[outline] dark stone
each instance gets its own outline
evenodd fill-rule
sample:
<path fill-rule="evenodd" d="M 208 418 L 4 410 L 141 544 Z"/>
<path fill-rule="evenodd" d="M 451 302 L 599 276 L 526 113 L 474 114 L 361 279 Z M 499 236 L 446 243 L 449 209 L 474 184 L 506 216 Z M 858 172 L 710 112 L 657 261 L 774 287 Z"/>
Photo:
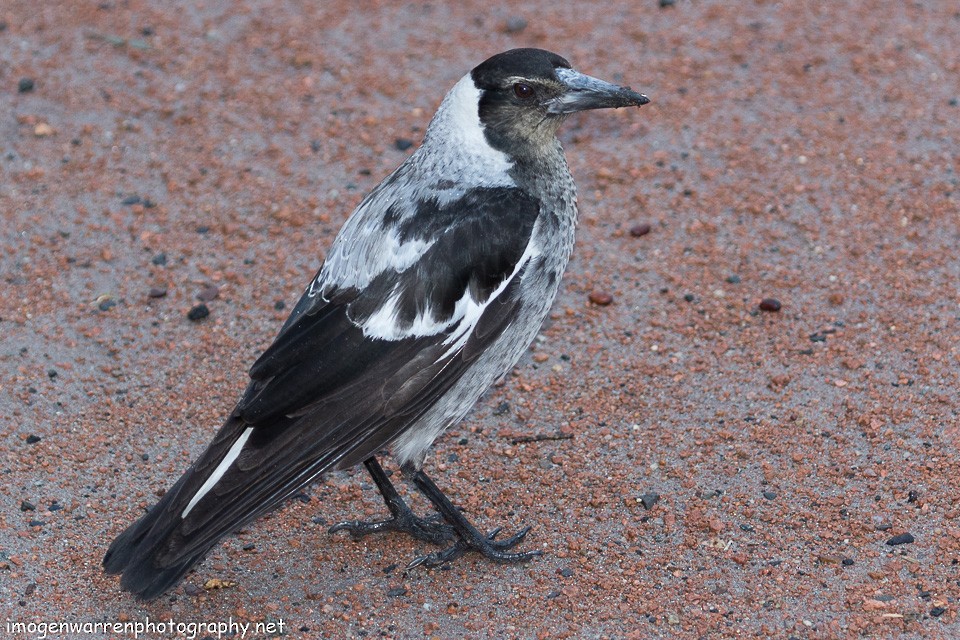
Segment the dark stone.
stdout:
<path fill-rule="evenodd" d="M 905 544 L 909 544 L 915 542 L 914 536 L 908 532 L 906 533 L 900 534 L 889 539 L 886 543 L 889 546 L 895 546 Z"/>
<path fill-rule="evenodd" d="M 770 312 L 777 312 L 781 310 L 782 306 L 781 302 L 779 300 L 771 298 L 764 298 L 759 304 L 759 309 L 763 311 Z"/>
<path fill-rule="evenodd" d="M 195 322 L 208 317 L 210 312 L 208 307 L 203 303 L 197 305 L 190 309 L 187 315 L 188 319 Z"/>
<path fill-rule="evenodd" d="M 639 499 L 641 503 L 646 510 L 652 509 L 655 504 L 660 500 L 660 495 L 654 492 L 650 492 L 641 495 Z"/>

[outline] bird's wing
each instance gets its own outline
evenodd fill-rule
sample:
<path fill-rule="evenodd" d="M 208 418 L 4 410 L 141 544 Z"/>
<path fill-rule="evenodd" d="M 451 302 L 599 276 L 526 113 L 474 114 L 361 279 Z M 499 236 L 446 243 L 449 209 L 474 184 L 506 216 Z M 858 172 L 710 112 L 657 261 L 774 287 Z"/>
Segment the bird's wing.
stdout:
<path fill-rule="evenodd" d="M 307 291 L 276 339 L 251 368 L 251 385 L 208 449 L 153 510 L 121 536 L 110 550 L 114 558 L 108 567 L 117 572 L 136 554 L 130 546 L 150 546 L 151 570 L 188 566 L 218 539 L 280 503 L 324 470 L 361 461 L 392 441 L 443 396 L 515 316 L 520 305 L 519 284 L 525 270 L 540 253 L 534 242 L 534 226 L 540 213 L 539 202 L 517 189 L 499 188 L 490 193 L 468 195 L 445 206 L 435 205 L 435 216 L 417 221 L 395 221 L 392 232 L 411 241 L 429 238 L 428 247 L 416 261 L 402 269 L 387 268 L 372 277 L 364 288 L 343 287 L 325 279 L 319 295 Z M 134 576 L 125 585 L 136 592 Z"/>
<path fill-rule="evenodd" d="M 540 253 L 531 238 L 540 211 L 538 201 L 516 188 L 499 187 L 473 190 L 443 207 L 432 200 L 422 201 L 413 216 L 392 221 L 388 210 L 381 234 L 398 240 L 397 254 L 411 254 L 404 248 L 414 244 L 420 252 L 415 262 L 405 256 L 365 279 L 364 287 L 344 286 L 327 275 L 326 264 L 298 303 L 280 334 L 249 370 L 253 382 L 237 408 L 246 423 L 262 427 L 276 418 L 302 416 L 352 385 L 362 384 L 368 392 L 382 394 L 389 385 L 383 377 L 390 371 L 405 377 L 449 360 L 458 353 L 493 299 L 500 299 L 529 261 Z M 362 263 L 340 268 L 354 272 L 363 270 Z"/>

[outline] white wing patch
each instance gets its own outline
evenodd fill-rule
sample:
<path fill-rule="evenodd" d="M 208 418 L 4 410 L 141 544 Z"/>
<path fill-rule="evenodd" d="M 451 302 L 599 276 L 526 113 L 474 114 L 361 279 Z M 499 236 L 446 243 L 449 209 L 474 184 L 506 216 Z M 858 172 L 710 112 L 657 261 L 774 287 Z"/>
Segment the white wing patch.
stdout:
<path fill-rule="evenodd" d="M 361 325 L 364 335 L 371 338 L 390 340 L 436 335 L 450 328 L 455 327 L 452 333 L 445 339 L 443 345 L 450 345 L 442 357 L 447 357 L 463 347 L 485 310 L 507 287 L 529 261 L 540 255 L 540 248 L 531 241 L 510 275 L 493 291 L 488 299 L 482 302 L 475 300 L 468 289 L 456 303 L 451 317 L 443 321 L 436 320 L 428 308 L 417 315 L 412 324 L 402 324 L 397 321 L 397 306 L 401 295 L 395 288 L 385 303 Z"/>
<path fill-rule="evenodd" d="M 193 508 L 220 480 L 239 455 L 242 449 L 254 428 L 248 426 L 229 450 L 224 458 L 211 475 L 204 483 L 185 508 L 181 515 L 181 519 L 185 519 Z"/>
<path fill-rule="evenodd" d="M 531 240 L 511 274 L 494 290 L 486 301 L 481 303 L 473 299 L 468 290 L 456 305 L 456 311 L 450 324 L 457 321 L 457 327 L 449 337 L 444 341 L 444 345 L 450 345 L 442 357 L 447 357 L 463 347 L 487 307 L 492 304 L 514 279 L 521 270 L 533 259 L 540 255 L 540 248 Z"/>
<path fill-rule="evenodd" d="M 400 272 L 404 271 L 418 261 L 434 243 L 435 239 L 428 241 L 420 239 L 402 241 L 397 233 L 394 231 L 383 235 L 379 242 L 366 240 L 363 245 L 358 247 L 346 246 L 338 247 L 328 258 L 324 268 L 310 284 L 305 293 L 310 297 L 315 297 L 323 291 L 324 284 L 332 280 L 341 288 L 364 287 L 378 274 L 388 269 Z M 354 251 L 362 254 L 365 249 L 369 259 L 363 262 L 364 269 L 349 269 L 350 263 L 355 257 Z M 366 239 L 374 233 L 370 230 L 364 229 Z"/>
<path fill-rule="evenodd" d="M 409 337 L 419 337 L 438 334 L 452 324 L 452 319 L 444 322 L 440 322 L 433 318 L 432 313 L 427 309 L 418 314 L 411 324 L 401 326 L 397 321 L 397 308 L 400 298 L 400 294 L 395 288 L 386 302 L 360 326 L 366 337 L 388 340 L 399 340 Z M 454 318 L 458 317 L 455 309 Z"/>

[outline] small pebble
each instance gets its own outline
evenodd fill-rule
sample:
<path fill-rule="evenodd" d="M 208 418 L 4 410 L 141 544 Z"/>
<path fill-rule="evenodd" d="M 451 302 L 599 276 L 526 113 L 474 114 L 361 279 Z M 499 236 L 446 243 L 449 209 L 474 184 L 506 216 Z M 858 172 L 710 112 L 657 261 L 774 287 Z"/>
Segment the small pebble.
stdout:
<path fill-rule="evenodd" d="M 651 225 L 648 223 L 641 223 L 633 226 L 629 229 L 630 235 L 634 237 L 641 237 L 646 235 L 650 233 L 651 229 Z"/>
<path fill-rule="evenodd" d="M 613 301 L 613 296 L 608 293 L 601 291 L 594 291 L 589 294 L 588 298 L 590 302 L 598 306 L 609 306 Z"/>
<path fill-rule="evenodd" d="M 511 406 L 509 402 L 504 401 L 499 404 L 492 412 L 492 416 L 501 416 L 506 414 L 510 412 Z"/>
<path fill-rule="evenodd" d="M 777 498 L 777 494 L 774 492 L 768 491 L 766 491 L 762 493 L 763 497 L 767 499 L 768 500 L 773 500 Z"/>
<path fill-rule="evenodd" d="M 165 252 L 160 252 L 152 257 L 151 262 L 155 265 L 159 266 L 166 265 L 168 260 L 167 256 Z"/>
<path fill-rule="evenodd" d="M 54 369 L 48 369 L 47 374 L 49 379 L 52 380 L 58 377 L 58 372 Z"/>
<path fill-rule="evenodd" d="M 904 544 L 909 544 L 914 542 L 915 540 L 914 536 L 908 532 L 892 537 L 885 543 L 889 546 L 894 546 Z"/>
<path fill-rule="evenodd" d="M 197 299 L 203 302 L 208 302 L 217 298 L 219 294 L 219 286 L 208 282 L 197 295 Z"/>
<path fill-rule="evenodd" d="M 675 4 L 675 0 L 659 0 L 659 6 L 660 8 L 664 8 L 673 7 Z"/>
<path fill-rule="evenodd" d="M 24 512 L 31 511 L 35 511 L 36 509 L 35 505 L 29 501 L 23 500 L 20 505 L 20 511 Z"/>
<path fill-rule="evenodd" d="M 557 590 L 553 590 L 546 595 L 546 599 L 554 599 L 560 596 L 561 595 L 561 591 Z"/>
<path fill-rule="evenodd" d="M 148 292 L 148 297 L 153 298 L 161 298 L 166 296 L 168 291 L 166 287 L 158 286 L 156 287 L 151 287 Z"/>
<path fill-rule="evenodd" d="M 943 607 L 938 606 L 931 609 L 930 615 L 934 617 L 940 617 L 947 610 Z"/>
<path fill-rule="evenodd" d="M 191 583 L 184 584 L 184 592 L 189 596 L 194 597 L 204 593 L 203 589 L 198 586 Z"/>
<path fill-rule="evenodd" d="M 726 278 L 726 282 L 732 284 L 737 284 L 741 283 L 741 280 L 740 276 L 733 274 L 735 275 L 731 275 Z"/>
<path fill-rule="evenodd" d="M 639 498 L 641 503 L 646 510 L 652 509 L 655 504 L 659 501 L 660 497 L 659 493 L 652 492 L 643 494 Z"/>
<path fill-rule="evenodd" d="M 197 305 L 190 309 L 187 315 L 188 319 L 195 322 L 208 317 L 210 312 L 208 307 L 203 303 Z"/>
<path fill-rule="evenodd" d="M 138 195 L 134 194 L 124 198 L 121 202 L 121 204 L 126 206 L 130 206 L 142 203 L 142 198 Z"/>
<path fill-rule="evenodd" d="M 141 455 L 141 459 L 144 461 L 149 461 L 150 457 L 148 453 L 144 453 Z"/>
<path fill-rule="evenodd" d="M 574 570 L 568 567 L 566 567 L 559 570 L 559 574 L 563 577 L 567 578 L 573 576 L 574 574 Z"/>
<path fill-rule="evenodd" d="M 27 436 L 25 440 L 27 444 L 34 444 L 41 441 L 42 439 L 41 437 L 33 434 L 31 434 Z"/>
<path fill-rule="evenodd" d="M 759 304 L 759 309 L 763 311 L 770 312 L 776 312 L 780 311 L 782 306 L 780 301 L 776 299 L 770 298 L 764 298 Z"/>
<path fill-rule="evenodd" d="M 394 587 L 387 590 L 386 594 L 391 597 L 397 597 L 405 595 L 408 591 L 406 587 L 401 586 L 399 587 Z"/>
<path fill-rule="evenodd" d="M 391 564 L 383 568 L 383 573 L 388 574 L 392 573 L 394 571 L 398 568 L 398 564 Z"/>
<path fill-rule="evenodd" d="M 842 565 L 847 566 L 851 566 L 855 564 L 854 560 L 850 558 L 844 558 L 842 561 Z"/>
<path fill-rule="evenodd" d="M 278 311 L 281 311 L 285 309 L 286 305 L 285 301 L 281 300 L 279 300 L 274 303 L 274 309 Z"/>
<path fill-rule="evenodd" d="M 505 26 L 505 31 L 508 33 L 518 33 L 524 30 L 528 25 L 527 20 L 522 17 L 514 16 L 507 19 Z"/>
<path fill-rule="evenodd" d="M 694 294 L 688 293 L 683 296 L 683 297 L 686 302 L 690 303 L 694 302 L 695 298 Z"/>
<path fill-rule="evenodd" d="M 107 311 L 117 305 L 117 301 L 112 298 L 105 298 L 98 303 L 98 309 L 101 311 Z"/>
<path fill-rule="evenodd" d="M 40 527 L 45 525 L 44 521 L 34 519 L 28 522 L 28 526 L 33 527 Z"/>
<path fill-rule="evenodd" d="M 411 140 L 403 138 L 397 138 L 394 142 L 395 148 L 401 151 L 405 151 L 411 148 L 415 144 Z"/>
<path fill-rule="evenodd" d="M 33 91 L 35 87 L 35 82 L 33 78 L 25 77 L 18 80 L 18 93 L 28 93 Z"/>

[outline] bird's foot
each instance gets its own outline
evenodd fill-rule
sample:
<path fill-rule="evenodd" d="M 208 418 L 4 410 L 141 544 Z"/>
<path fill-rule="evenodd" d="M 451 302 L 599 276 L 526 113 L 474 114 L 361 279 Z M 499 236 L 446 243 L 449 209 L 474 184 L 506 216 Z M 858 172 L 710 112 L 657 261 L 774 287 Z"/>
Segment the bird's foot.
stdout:
<path fill-rule="evenodd" d="M 455 543 L 443 550 L 417 557 L 406 566 L 408 570 L 421 566 L 434 567 L 448 563 L 460 557 L 470 550 L 475 550 L 489 559 L 504 563 L 521 563 L 543 554 L 538 550 L 516 553 L 508 551 L 521 542 L 530 530 L 530 527 L 525 527 L 510 538 L 503 540 L 494 540 L 502 529 L 496 528 L 484 537 L 477 532 L 476 536 L 459 537 Z"/>
<path fill-rule="evenodd" d="M 334 525 L 328 530 L 331 534 L 341 531 L 347 531 L 354 540 L 370 534 L 388 531 L 404 532 L 418 539 L 438 545 L 442 545 L 456 538 L 453 527 L 443 522 L 438 513 L 424 518 L 416 516 L 404 502 L 397 504 L 390 505 L 393 517 L 380 521 L 363 521 L 357 520 L 340 522 Z"/>

